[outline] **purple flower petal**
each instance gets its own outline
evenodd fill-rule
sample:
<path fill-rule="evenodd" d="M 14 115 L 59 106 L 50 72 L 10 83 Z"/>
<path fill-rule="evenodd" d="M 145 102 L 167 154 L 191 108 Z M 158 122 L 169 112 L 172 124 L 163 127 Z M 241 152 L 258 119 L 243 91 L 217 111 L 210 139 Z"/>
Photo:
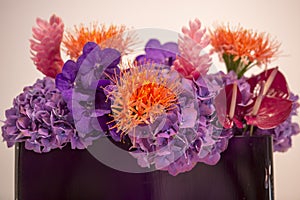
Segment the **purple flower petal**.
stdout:
<path fill-rule="evenodd" d="M 136 57 L 136 61 L 140 64 L 144 64 L 148 62 L 152 62 L 169 66 L 171 66 L 179 53 L 178 46 L 177 44 L 173 42 L 169 42 L 162 45 L 161 44 L 159 40 L 155 39 L 150 39 L 147 43 L 145 47 L 145 50 L 146 54 L 144 55 L 140 55 Z"/>
<path fill-rule="evenodd" d="M 10 147 L 17 142 L 25 142 L 25 148 L 39 153 L 48 152 L 52 149 L 64 147 L 69 141 L 70 143 L 76 132 L 73 120 L 74 119 L 69 117 L 70 113 L 65 102 L 63 100 L 60 91 L 55 86 L 53 79 L 49 78 L 45 78 L 42 80 L 38 80 L 33 86 L 25 87 L 23 93 L 16 97 L 12 108 L 6 111 L 6 116 L 7 118 L 2 127 L 2 135 L 8 146 Z"/>
<path fill-rule="evenodd" d="M 63 68 L 62 73 L 65 78 L 66 79 L 70 81 L 68 82 L 74 82 L 79 69 L 78 70 L 78 65 L 73 61 L 72 60 L 68 60 L 64 65 Z"/>

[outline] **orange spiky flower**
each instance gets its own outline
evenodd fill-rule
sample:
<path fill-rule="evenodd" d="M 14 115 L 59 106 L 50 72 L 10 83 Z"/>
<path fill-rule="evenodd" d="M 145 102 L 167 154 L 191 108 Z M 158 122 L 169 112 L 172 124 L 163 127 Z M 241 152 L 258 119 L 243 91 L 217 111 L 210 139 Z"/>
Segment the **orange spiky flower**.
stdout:
<path fill-rule="evenodd" d="M 130 46 L 135 45 L 135 35 L 132 33 L 125 34 L 127 29 L 124 25 L 118 26 L 112 25 L 107 28 L 105 25 L 98 25 L 97 23 L 93 23 L 90 27 L 86 27 L 83 25 L 78 26 L 80 27 L 74 26 L 75 31 L 73 32 L 70 31 L 66 33 L 63 43 L 64 44 L 66 53 L 73 59 L 77 59 L 82 52 L 83 46 L 88 42 L 94 42 L 98 44 L 102 48 L 115 48 L 123 54 L 130 52 Z"/>
<path fill-rule="evenodd" d="M 277 56 L 280 45 L 276 40 L 270 38 L 269 34 L 263 33 L 259 33 L 254 31 L 250 29 L 245 29 L 240 26 L 233 28 L 224 25 L 220 25 L 213 31 L 210 30 L 211 44 L 213 48 L 212 51 L 218 53 L 219 55 L 224 61 L 227 67 L 228 71 L 233 70 L 241 77 L 248 69 L 255 65 L 259 66 L 263 64 L 266 65 L 271 62 L 271 59 Z"/>
<path fill-rule="evenodd" d="M 177 102 L 179 93 L 180 93 L 178 81 L 165 77 L 160 70 L 155 69 L 154 65 L 150 64 L 146 66 L 135 66 L 129 63 L 125 68 L 128 70 L 123 71 L 118 79 L 113 80 L 116 84 L 116 90 L 108 92 L 110 98 L 114 100 L 111 106 L 114 119 L 115 124 L 112 128 L 117 128 L 123 135 L 134 129 L 137 125 L 149 124 L 155 121 L 156 117 L 164 113 L 169 110 L 174 109 Z"/>

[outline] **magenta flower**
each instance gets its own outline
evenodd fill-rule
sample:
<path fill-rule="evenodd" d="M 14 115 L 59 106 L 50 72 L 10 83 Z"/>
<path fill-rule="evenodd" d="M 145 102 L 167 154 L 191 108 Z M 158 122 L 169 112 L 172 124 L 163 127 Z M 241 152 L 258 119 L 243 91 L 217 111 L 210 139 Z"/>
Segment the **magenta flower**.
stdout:
<path fill-rule="evenodd" d="M 218 72 L 217 74 L 207 75 L 211 81 L 214 80 L 218 85 L 215 90 L 218 91 L 218 94 L 214 100 L 219 121 L 223 127 L 227 129 L 235 126 L 239 128 L 243 127 L 245 111 L 246 104 L 247 106 L 251 99 L 250 86 L 248 82 L 247 84 L 246 78 L 243 77 L 239 79 L 235 73 L 232 71 L 227 74 L 222 73 L 224 72 Z"/>
<path fill-rule="evenodd" d="M 289 116 L 292 110 L 292 102 L 293 101 L 289 100 L 290 95 L 287 83 L 283 74 L 277 70 L 279 68 L 275 68 L 262 72 L 261 74 L 251 77 L 247 81 L 250 85 L 250 90 L 253 95 L 253 102 L 248 109 L 245 119 L 248 125 L 253 125 L 258 127 L 262 129 L 269 129 L 274 128 L 285 121 Z"/>
<path fill-rule="evenodd" d="M 64 25 L 61 19 L 53 14 L 48 23 L 48 21 L 37 18 L 36 22 L 38 26 L 32 29 L 33 33 L 33 39 L 30 40 L 31 45 L 30 46 L 31 50 L 31 54 L 33 55 L 32 59 L 37 67 L 37 69 L 47 76 L 54 78 L 59 73 L 60 73 L 63 65 L 63 61 L 61 57 L 60 51 L 60 47 L 63 37 Z"/>
<path fill-rule="evenodd" d="M 239 106 L 242 102 L 242 96 L 237 84 L 237 83 L 227 85 L 222 89 L 221 89 L 218 95 L 215 99 L 215 103 L 217 111 L 217 113 L 219 121 L 225 129 L 231 128 L 235 125 L 239 128 L 243 128 L 243 122 L 242 124 L 243 116 L 243 111 L 244 109 L 240 106 Z"/>
<path fill-rule="evenodd" d="M 243 100 L 243 96 L 236 84 L 236 83 L 227 85 L 221 90 L 215 100 L 216 102 L 216 107 L 219 119 L 224 128 L 232 128 L 234 123 L 239 128 L 243 128 L 244 119 L 247 125 L 254 125 L 261 129 L 270 129 L 274 128 L 285 121 L 290 115 L 292 108 L 292 101 L 288 99 L 290 95 L 286 81 L 283 75 L 276 67 L 263 72 L 246 80 L 249 86 L 248 88 L 248 93 L 252 94 L 251 98 L 247 98 L 248 101 Z"/>
<path fill-rule="evenodd" d="M 279 152 L 286 152 L 292 145 L 292 136 L 299 134 L 300 132 L 299 124 L 292 121 L 293 116 L 297 116 L 297 108 L 298 110 L 300 104 L 298 103 L 299 97 L 291 92 L 289 100 L 293 101 L 292 107 L 292 111 L 289 116 L 287 120 L 272 129 L 263 130 L 258 128 L 257 130 L 256 128 L 255 134 L 260 135 L 272 135 L 273 137 L 273 150 Z"/>

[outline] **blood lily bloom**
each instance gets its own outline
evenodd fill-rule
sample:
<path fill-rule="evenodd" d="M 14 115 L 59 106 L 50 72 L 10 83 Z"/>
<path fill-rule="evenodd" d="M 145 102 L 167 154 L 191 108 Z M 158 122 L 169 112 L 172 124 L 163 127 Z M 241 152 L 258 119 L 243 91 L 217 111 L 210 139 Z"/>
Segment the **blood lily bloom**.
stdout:
<path fill-rule="evenodd" d="M 274 56 L 276 56 L 278 52 L 280 44 L 276 41 L 271 39 L 266 33 L 259 33 L 249 29 L 245 29 L 239 26 L 235 28 L 230 28 L 232 27 L 221 25 L 223 26 L 217 26 L 215 30 L 211 30 L 210 33 L 211 44 L 213 47 L 212 52 L 218 53 L 220 58 L 225 62 L 228 72 L 231 70 L 235 71 L 238 75 L 239 78 L 242 77 L 245 72 L 252 67 L 256 65 L 268 64 Z"/>
<path fill-rule="evenodd" d="M 176 71 L 171 69 L 161 70 L 160 64 L 145 64 L 137 66 L 126 66 L 127 70 L 122 73 L 116 82 L 116 86 L 109 86 L 106 91 L 112 103 L 112 116 L 114 119 L 110 122 L 116 124 L 110 128 L 115 128 L 121 133 L 121 137 L 128 136 L 132 144 L 131 150 L 131 155 L 137 159 L 140 166 L 147 167 L 154 165 L 156 169 L 166 170 L 172 175 L 191 170 L 198 162 L 202 162 L 212 165 L 216 164 L 220 158 L 220 153 L 226 149 L 230 135 L 230 131 L 226 132 L 214 124 L 215 120 L 214 109 L 212 102 L 213 95 L 209 91 L 205 82 L 198 80 L 197 83 L 183 77 Z"/>
<path fill-rule="evenodd" d="M 116 84 L 116 89 L 108 92 L 113 102 L 112 107 L 112 112 L 114 116 L 115 127 L 125 134 L 137 126 L 143 124 L 151 124 L 157 116 L 163 114 L 166 110 L 173 109 L 177 102 L 178 90 L 178 85 L 175 80 L 169 80 L 160 75 L 160 71 L 154 69 L 154 65 L 149 66 L 140 66 L 136 67 L 132 66 L 126 67 L 128 70 L 121 73 L 119 80 L 115 80 Z"/>
<path fill-rule="evenodd" d="M 76 25 L 74 32 L 68 31 L 63 41 L 67 55 L 68 55 L 74 60 L 78 58 L 82 54 L 82 50 L 84 46 L 87 42 L 93 42 L 97 44 L 102 48 L 113 48 L 124 54 L 131 52 L 130 47 L 137 41 L 133 41 L 136 39 L 134 34 L 130 33 L 126 34 L 126 27 L 122 25 L 123 26 L 118 26 L 112 25 L 107 28 L 105 25 L 98 25 L 96 22 L 89 27 L 86 27 L 82 25 L 78 27 Z"/>

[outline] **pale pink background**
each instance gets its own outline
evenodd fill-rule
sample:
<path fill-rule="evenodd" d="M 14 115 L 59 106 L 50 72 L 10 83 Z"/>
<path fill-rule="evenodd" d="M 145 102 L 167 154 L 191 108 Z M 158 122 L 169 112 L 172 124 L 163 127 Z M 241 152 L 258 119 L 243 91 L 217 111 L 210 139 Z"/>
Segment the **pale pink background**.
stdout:
<path fill-rule="evenodd" d="M 87 23 L 97 20 L 102 23 L 124 24 L 130 27 L 143 28 L 163 28 L 179 32 L 181 26 L 187 24 L 188 20 L 198 16 L 205 26 L 210 27 L 217 22 L 229 22 L 233 24 L 240 24 L 246 27 L 268 32 L 279 40 L 282 44 L 283 55 L 272 66 L 279 65 L 288 78 L 291 89 L 296 93 L 300 94 L 299 84 L 300 32 L 300 1 L 294 0 L 254 0 L 250 1 L 242 0 L 237 1 L 229 0 L 211 1 L 194 0 L 173 1 L 167 0 L 163 1 L 155 0 L 150 1 L 132 0 L 123 1 L 111 0 L 103 1 L 89 0 L 73 1 L 67 0 L 61 1 L 45 0 L 41 1 L 35 0 L 18 1 L 14 0 L 1 0 L 0 7 L 1 32 L 0 43 L 1 62 L 0 73 L 1 102 L 0 107 L 0 119 L 4 119 L 4 110 L 10 107 L 12 103 L 12 99 L 22 91 L 23 86 L 30 85 L 38 78 L 43 76 L 35 68 L 30 59 L 28 40 L 31 36 L 31 28 L 34 24 L 37 16 L 48 18 L 53 13 L 61 16 L 68 28 L 72 28 L 74 24 Z M 299 182 L 300 176 L 299 170 L 300 166 L 300 135 L 293 138 L 293 148 L 284 154 L 276 152 L 274 161 L 275 171 L 275 189 L 276 199 L 283 200 L 300 200 Z M 0 199 L 7 200 L 13 199 L 14 173 L 14 150 L 7 148 L 5 143 L 0 142 Z"/>

